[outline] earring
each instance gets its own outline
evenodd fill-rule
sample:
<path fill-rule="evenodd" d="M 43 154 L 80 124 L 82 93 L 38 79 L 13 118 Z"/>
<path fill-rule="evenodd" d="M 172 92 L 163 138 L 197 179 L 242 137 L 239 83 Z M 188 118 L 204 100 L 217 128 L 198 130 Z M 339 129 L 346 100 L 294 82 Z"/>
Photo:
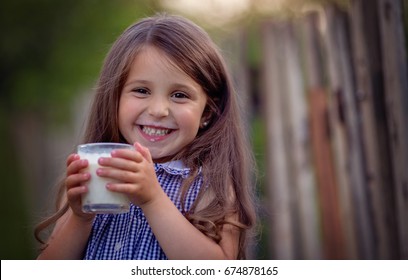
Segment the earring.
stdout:
<path fill-rule="evenodd" d="M 205 128 L 209 123 L 208 121 L 204 121 L 201 126 L 201 128 Z"/>

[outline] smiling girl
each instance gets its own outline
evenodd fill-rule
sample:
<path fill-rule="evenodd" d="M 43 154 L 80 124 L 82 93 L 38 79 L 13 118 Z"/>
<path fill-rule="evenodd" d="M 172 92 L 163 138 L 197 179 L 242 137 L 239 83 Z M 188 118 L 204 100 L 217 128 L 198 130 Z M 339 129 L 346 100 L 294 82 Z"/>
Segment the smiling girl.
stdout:
<path fill-rule="evenodd" d="M 106 186 L 109 190 L 126 194 L 131 202 L 130 212 L 120 214 L 90 214 L 81 212 L 81 196 L 88 191 L 86 185 L 91 175 L 83 170 L 90 164 L 76 154 L 71 154 L 67 160 L 66 176 L 60 186 L 60 196 L 57 202 L 59 211 L 36 228 L 36 236 L 39 240 L 40 231 L 57 222 L 38 259 L 245 259 L 249 235 L 255 223 L 255 211 L 250 173 L 253 169 L 252 157 L 239 111 L 237 98 L 224 62 L 215 44 L 202 29 L 190 21 L 181 17 L 165 15 L 158 15 L 140 21 L 126 29 L 112 47 L 104 63 L 96 91 L 83 142 L 118 142 L 134 144 L 135 150 L 114 150 L 111 158 L 100 158 L 98 176 L 118 180 L 123 183 L 111 183 Z"/>

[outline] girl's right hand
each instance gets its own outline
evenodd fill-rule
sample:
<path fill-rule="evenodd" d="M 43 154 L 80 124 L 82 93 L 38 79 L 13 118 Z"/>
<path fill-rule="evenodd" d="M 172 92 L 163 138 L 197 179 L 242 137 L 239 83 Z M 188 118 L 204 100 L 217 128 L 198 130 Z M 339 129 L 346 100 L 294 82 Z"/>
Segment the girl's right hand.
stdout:
<path fill-rule="evenodd" d="M 70 206 L 75 216 L 84 220 L 88 220 L 92 219 L 95 215 L 94 214 L 84 213 L 82 210 L 81 195 L 87 192 L 86 182 L 90 179 L 90 173 L 83 170 L 88 167 L 88 161 L 84 159 L 80 159 L 79 154 L 71 154 L 67 159 L 67 164 L 65 184 L 67 197 L 67 199 Z"/>

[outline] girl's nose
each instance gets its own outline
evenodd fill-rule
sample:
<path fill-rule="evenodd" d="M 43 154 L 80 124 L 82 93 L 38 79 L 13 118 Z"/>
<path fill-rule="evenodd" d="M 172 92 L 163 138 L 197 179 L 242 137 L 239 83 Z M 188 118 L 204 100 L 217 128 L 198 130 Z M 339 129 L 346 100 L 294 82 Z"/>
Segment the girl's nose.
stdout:
<path fill-rule="evenodd" d="M 167 99 L 162 97 L 158 97 L 152 99 L 149 105 L 148 111 L 150 115 L 156 118 L 161 118 L 165 117 L 169 115 L 169 103 Z"/>

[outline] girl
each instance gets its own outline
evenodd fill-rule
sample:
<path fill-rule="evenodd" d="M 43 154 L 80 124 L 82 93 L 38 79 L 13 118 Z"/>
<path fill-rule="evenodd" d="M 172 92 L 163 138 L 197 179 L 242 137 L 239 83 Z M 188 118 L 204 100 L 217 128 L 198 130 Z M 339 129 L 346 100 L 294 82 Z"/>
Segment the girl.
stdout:
<path fill-rule="evenodd" d="M 253 168 L 251 155 L 238 109 L 237 98 L 224 62 L 214 43 L 203 30 L 188 20 L 177 16 L 159 15 L 140 21 L 127 29 L 112 46 L 103 66 L 87 126 L 83 142 L 113 142 L 132 143 L 136 150 L 117 150 L 112 153 L 112 158 L 101 158 L 98 176 L 119 180 L 125 183 L 107 184 L 109 190 L 127 194 L 131 202 L 130 212 L 122 214 L 90 214 L 81 212 L 81 195 L 87 191 L 86 184 L 91 175 L 82 170 L 88 166 L 87 160 L 81 160 L 77 154 L 70 155 L 67 160 L 66 177 L 61 184 L 60 197 L 57 202 L 59 211 L 36 228 L 37 240 L 41 231 L 56 222 L 53 230 L 38 259 L 244 259 L 248 235 L 255 222 L 253 191 L 249 174 Z"/>

